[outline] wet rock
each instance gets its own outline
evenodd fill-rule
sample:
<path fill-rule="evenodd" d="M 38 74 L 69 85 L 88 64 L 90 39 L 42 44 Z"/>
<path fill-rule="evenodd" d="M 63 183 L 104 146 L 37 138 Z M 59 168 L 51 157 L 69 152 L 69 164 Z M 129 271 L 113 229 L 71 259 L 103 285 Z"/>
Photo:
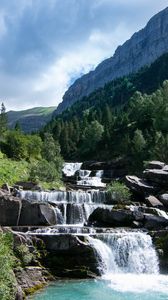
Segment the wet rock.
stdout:
<path fill-rule="evenodd" d="M 168 188 L 168 171 L 167 171 L 163 169 L 148 169 L 143 172 L 144 176 L 146 179 L 154 184 L 156 184 L 160 186 L 161 187 L 163 187 Z"/>
<path fill-rule="evenodd" d="M 94 210 L 94 212 L 90 215 L 89 219 L 89 223 L 93 223 L 96 222 L 96 225 L 114 226 L 129 226 L 131 225 L 135 218 L 132 211 L 126 210 L 121 210 L 123 209 L 115 210 L 100 208 L 98 208 Z"/>
<path fill-rule="evenodd" d="M 151 161 L 146 165 L 146 169 L 164 169 L 162 168 L 166 165 L 165 164 L 164 162 L 156 161 Z"/>
<path fill-rule="evenodd" d="M 163 194 L 160 196 L 160 200 L 168 209 L 168 194 Z"/>
<path fill-rule="evenodd" d="M 23 294 L 23 290 L 25 294 L 28 294 L 41 288 L 47 283 L 43 275 L 43 269 L 42 267 L 34 266 L 29 266 L 24 268 L 17 268 L 17 270 L 15 272 L 18 284 L 22 290 L 22 294 Z"/>
<path fill-rule="evenodd" d="M 58 276 L 74 278 L 91 278 L 91 273 L 95 275 L 100 275 L 100 271 L 98 267 L 97 260 L 94 251 L 93 247 L 89 245 L 88 241 L 83 237 L 71 235 L 37 235 L 44 242 L 45 248 L 45 255 L 43 259 L 43 265 L 48 268 L 54 276 Z M 41 250 L 43 252 L 43 246 Z"/>
<path fill-rule="evenodd" d="M 15 297 L 15 300 L 22 300 L 26 297 L 24 297 L 24 293 L 21 287 L 22 286 L 17 285 L 16 289 L 17 289 Z"/>
<path fill-rule="evenodd" d="M 126 184 L 132 191 L 137 193 L 140 194 L 144 194 L 142 195 L 149 194 L 155 192 L 155 188 L 151 183 L 150 185 L 147 181 L 140 178 L 136 176 L 126 176 Z"/>
<path fill-rule="evenodd" d="M 163 228 L 167 226 L 168 226 L 168 219 L 165 219 L 164 217 L 148 214 L 144 214 L 144 227 L 148 229 L 149 230 L 154 230 Z"/>
<path fill-rule="evenodd" d="M 147 198 L 146 196 L 146 202 L 148 206 L 156 208 L 163 208 L 164 207 L 163 203 L 159 201 L 156 197 L 152 196 L 148 196 Z"/>
<path fill-rule="evenodd" d="M 152 236 L 153 242 L 158 253 L 159 261 L 160 272 L 163 273 L 167 274 L 168 272 L 168 250 L 167 252 L 168 246 L 168 230 L 164 229 L 164 230 L 150 232 L 151 236 Z"/>
<path fill-rule="evenodd" d="M 7 184 L 9 183 L 4 183 L 6 184 L 3 184 L 1 188 L 6 191 L 10 193 L 11 191 L 11 187 Z"/>
<path fill-rule="evenodd" d="M 23 200 L 22 203 L 22 208 L 20 214 L 19 222 L 19 226 L 28 226 L 33 225 L 31 226 L 42 225 L 46 226 L 49 225 L 56 225 L 56 216 L 54 207 L 49 204 L 33 203 L 30 202 L 26 200 Z"/>
<path fill-rule="evenodd" d="M 22 204 L 20 199 L 12 196 L 9 194 L 0 191 L 0 225 L 3 226 L 14 226 L 18 225 L 19 217 L 20 212 Z"/>
<path fill-rule="evenodd" d="M 18 181 L 20 182 L 16 182 L 15 186 L 19 186 L 24 190 L 36 190 L 40 191 L 42 190 L 40 186 L 36 183 L 30 182 Z"/>

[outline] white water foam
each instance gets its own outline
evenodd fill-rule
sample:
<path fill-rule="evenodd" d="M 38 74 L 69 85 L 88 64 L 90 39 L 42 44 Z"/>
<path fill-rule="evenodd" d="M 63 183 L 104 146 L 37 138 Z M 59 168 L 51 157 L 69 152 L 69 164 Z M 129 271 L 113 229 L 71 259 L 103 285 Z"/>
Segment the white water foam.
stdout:
<path fill-rule="evenodd" d="M 82 163 L 75 162 L 77 163 L 64 163 L 63 168 L 62 170 L 64 174 L 68 177 L 74 176 L 77 171 L 81 169 Z"/>
<path fill-rule="evenodd" d="M 120 232 L 112 234 L 106 234 L 101 236 L 102 240 L 91 238 L 88 239 L 95 249 L 97 253 L 98 263 L 99 261 L 99 267 L 104 275 L 109 277 L 112 274 L 118 273 L 121 274 L 125 273 L 142 274 L 144 273 L 149 274 L 159 274 L 158 258 L 155 250 L 152 244 L 152 240 L 150 236 L 143 232 Z"/>
<path fill-rule="evenodd" d="M 113 274 L 107 275 L 103 277 L 104 279 L 109 281 L 109 282 L 108 286 L 113 290 L 124 293 L 128 292 L 131 293 L 147 293 L 145 292 L 151 293 L 168 294 L 168 276 L 166 275 L 154 274 L 134 274 L 129 273 L 125 274 Z M 144 298 L 137 298 L 138 300 Z M 166 299 L 168 298 L 164 298 L 162 299 Z M 155 298 L 152 299 L 155 300 Z M 163 298 L 158 298 L 161 299 Z"/>

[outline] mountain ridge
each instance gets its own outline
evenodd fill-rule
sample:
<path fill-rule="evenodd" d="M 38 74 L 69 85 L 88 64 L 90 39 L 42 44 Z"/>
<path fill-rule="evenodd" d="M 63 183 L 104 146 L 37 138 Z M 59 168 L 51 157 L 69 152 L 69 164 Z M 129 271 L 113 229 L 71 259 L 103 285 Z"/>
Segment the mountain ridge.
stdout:
<path fill-rule="evenodd" d="M 79 100 L 85 96 L 87 96 L 92 92 L 100 87 L 102 87 L 108 82 L 120 77 L 131 74 L 136 72 L 146 65 L 149 65 L 162 55 L 168 51 L 168 6 L 166 8 L 155 15 L 150 19 L 145 27 L 139 31 L 134 33 L 130 39 L 125 42 L 122 46 L 118 46 L 113 56 L 107 59 L 102 62 L 96 67 L 94 71 L 91 71 L 75 81 L 65 93 L 63 97 L 63 101 L 59 104 L 54 114 L 59 114 L 78 100 Z"/>
<path fill-rule="evenodd" d="M 12 110 L 7 112 L 8 124 L 10 128 L 14 128 L 17 122 L 18 122 L 22 130 L 27 133 L 35 132 L 42 128 L 45 124 L 51 120 L 53 113 L 56 107 L 54 106 L 50 107 L 36 107 L 19 111 L 16 111 Z"/>

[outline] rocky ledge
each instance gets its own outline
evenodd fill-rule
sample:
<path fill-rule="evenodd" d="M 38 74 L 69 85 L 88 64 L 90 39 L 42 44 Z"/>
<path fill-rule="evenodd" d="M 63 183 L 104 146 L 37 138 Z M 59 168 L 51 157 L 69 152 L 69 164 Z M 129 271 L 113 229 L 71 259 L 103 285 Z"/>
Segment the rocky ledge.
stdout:
<path fill-rule="evenodd" d="M 52 280 L 56 280 L 61 277 L 72 278 L 94 278 L 100 274 L 98 267 L 96 258 L 93 247 L 89 243 L 87 239 L 82 236 L 66 235 L 33 235 L 17 231 L 13 231 L 7 226 L 0 230 L 4 233 L 9 233 L 13 235 L 13 252 L 15 256 L 15 264 L 14 271 L 16 286 L 16 300 L 23 300 L 28 295 L 48 284 Z"/>
<path fill-rule="evenodd" d="M 13 196 L 10 192 L 4 190 L 0 190 L 0 212 L 1 210 L 0 219 L 0 225 L 3 226 L 23 226 L 28 225 L 32 226 L 41 225 L 55 225 L 57 220 L 56 219 L 55 211 L 54 206 L 51 205 L 47 203 L 36 203 L 34 202 L 32 203 L 26 200 L 22 200 L 18 197 Z"/>

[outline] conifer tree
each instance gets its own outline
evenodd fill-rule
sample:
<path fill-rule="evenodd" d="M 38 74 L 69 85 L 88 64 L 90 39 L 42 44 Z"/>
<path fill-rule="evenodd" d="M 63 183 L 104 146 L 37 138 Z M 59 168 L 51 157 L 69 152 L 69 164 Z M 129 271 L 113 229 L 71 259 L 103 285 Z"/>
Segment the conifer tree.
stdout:
<path fill-rule="evenodd" d="M 7 129 L 7 118 L 6 109 L 4 104 L 2 101 L 0 112 L 0 138 L 4 137 L 3 136 L 3 135 Z"/>

